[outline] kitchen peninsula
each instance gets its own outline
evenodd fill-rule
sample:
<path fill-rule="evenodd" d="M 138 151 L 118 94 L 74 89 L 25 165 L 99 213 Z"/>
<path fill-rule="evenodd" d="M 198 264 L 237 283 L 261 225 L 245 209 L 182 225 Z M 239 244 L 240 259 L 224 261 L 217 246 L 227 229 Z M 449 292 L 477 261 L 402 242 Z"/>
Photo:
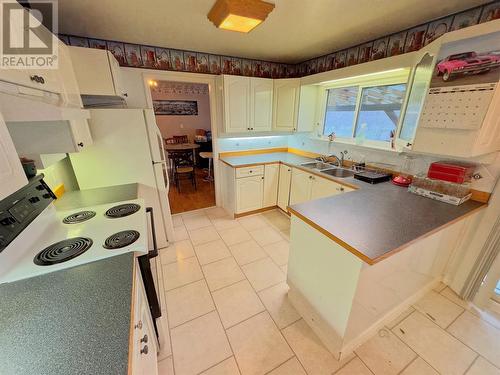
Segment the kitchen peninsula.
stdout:
<path fill-rule="evenodd" d="M 315 159 L 292 152 L 275 152 L 252 155 L 221 157 L 225 179 L 230 180 L 247 171 L 258 173 L 259 167 L 266 167 L 277 163 L 293 176 L 288 180 L 290 204 L 287 208 L 291 215 L 290 252 L 287 280 L 290 287 L 289 298 L 294 306 L 332 353 L 339 358 L 345 356 L 384 323 L 396 316 L 440 281 L 446 264 L 471 216 L 481 210 L 485 204 L 471 200 L 459 206 L 455 206 L 418 196 L 388 182 L 372 185 L 350 177 L 336 178 L 307 167 Z M 313 184 L 318 180 L 322 184 L 330 182 L 342 188 L 332 188 L 317 199 L 313 193 L 310 200 L 295 203 L 298 190 L 304 190 L 299 184 L 301 173 L 308 173 Z M 268 177 L 264 170 L 261 174 L 264 186 Z M 283 194 L 280 184 L 277 188 L 278 197 Z M 233 197 L 225 201 L 230 202 L 238 199 Z M 284 183 L 280 174 L 279 184 Z"/>

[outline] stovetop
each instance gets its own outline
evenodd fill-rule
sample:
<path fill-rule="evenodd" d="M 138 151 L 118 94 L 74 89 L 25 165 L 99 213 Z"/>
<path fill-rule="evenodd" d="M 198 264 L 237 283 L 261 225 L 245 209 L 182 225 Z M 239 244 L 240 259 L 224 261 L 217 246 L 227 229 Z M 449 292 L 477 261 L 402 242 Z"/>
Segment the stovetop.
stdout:
<path fill-rule="evenodd" d="M 140 199 L 123 202 L 119 202 L 70 210 L 56 211 L 54 204 L 49 204 L 2 252 L 0 266 L 0 283 L 10 282 L 60 270 L 130 252 L 147 253 L 147 227 L 145 207 L 144 202 Z"/>

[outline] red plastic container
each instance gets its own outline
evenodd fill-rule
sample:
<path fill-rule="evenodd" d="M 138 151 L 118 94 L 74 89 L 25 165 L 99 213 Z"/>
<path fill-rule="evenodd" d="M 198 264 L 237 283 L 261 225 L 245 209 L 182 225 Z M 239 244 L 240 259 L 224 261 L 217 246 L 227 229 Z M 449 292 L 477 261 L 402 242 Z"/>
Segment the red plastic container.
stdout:
<path fill-rule="evenodd" d="M 470 181 L 473 173 L 476 166 L 473 164 L 463 162 L 455 161 L 438 161 L 431 164 L 429 168 L 427 176 L 433 179 L 437 179 L 441 180 L 460 184 L 466 182 Z"/>

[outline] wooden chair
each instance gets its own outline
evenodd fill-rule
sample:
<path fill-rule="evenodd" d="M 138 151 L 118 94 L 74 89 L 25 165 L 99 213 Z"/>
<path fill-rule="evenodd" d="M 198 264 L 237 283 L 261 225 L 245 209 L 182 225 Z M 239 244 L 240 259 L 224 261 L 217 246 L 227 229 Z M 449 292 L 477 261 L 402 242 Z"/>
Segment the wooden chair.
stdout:
<path fill-rule="evenodd" d="M 182 144 L 187 143 L 189 142 L 188 137 L 187 135 L 183 135 L 177 136 L 174 135 L 173 137 L 174 143 L 178 144 Z"/>
<path fill-rule="evenodd" d="M 172 154 L 173 161 L 174 167 L 173 166 L 174 177 L 174 182 L 176 186 L 179 193 L 181 192 L 181 179 L 190 179 L 193 186 L 197 190 L 195 170 L 195 165 L 192 151 L 184 151 L 180 152 L 176 152 Z"/>

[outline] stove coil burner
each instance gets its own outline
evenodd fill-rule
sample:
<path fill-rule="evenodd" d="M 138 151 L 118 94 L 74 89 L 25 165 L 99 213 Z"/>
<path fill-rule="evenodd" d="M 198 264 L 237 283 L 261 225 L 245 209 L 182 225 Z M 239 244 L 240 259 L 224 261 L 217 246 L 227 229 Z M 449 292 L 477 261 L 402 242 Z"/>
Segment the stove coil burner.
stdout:
<path fill-rule="evenodd" d="M 77 212 L 68 216 L 63 219 L 63 223 L 66 224 L 74 224 L 83 222 L 88 220 L 92 218 L 96 215 L 96 212 L 92 211 L 80 211 L 82 212 Z"/>
<path fill-rule="evenodd" d="M 52 244 L 37 254 L 33 260 L 36 265 L 47 266 L 64 262 L 74 258 L 82 254 L 92 246 L 93 242 L 90 238 L 80 237 L 74 237 L 76 238 L 71 238 Z"/>
<path fill-rule="evenodd" d="M 107 249 L 117 249 L 125 247 L 133 243 L 140 237 L 140 233 L 134 230 L 126 230 L 114 234 L 107 238 L 103 246 Z"/>
<path fill-rule="evenodd" d="M 123 217 L 128 216 L 140 210 L 140 205 L 131 203 L 126 203 L 128 204 L 122 204 L 111 208 L 106 211 L 105 216 L 109 217 L 110 218 L 119 218 Z"/>

